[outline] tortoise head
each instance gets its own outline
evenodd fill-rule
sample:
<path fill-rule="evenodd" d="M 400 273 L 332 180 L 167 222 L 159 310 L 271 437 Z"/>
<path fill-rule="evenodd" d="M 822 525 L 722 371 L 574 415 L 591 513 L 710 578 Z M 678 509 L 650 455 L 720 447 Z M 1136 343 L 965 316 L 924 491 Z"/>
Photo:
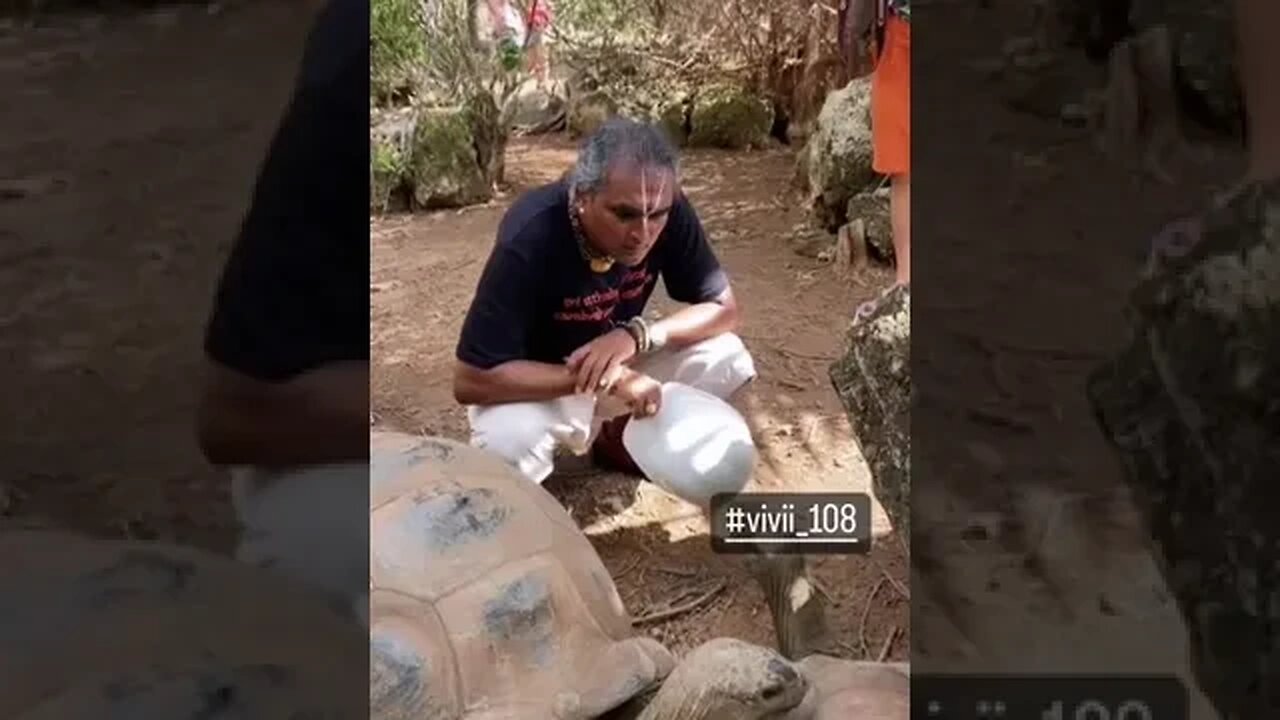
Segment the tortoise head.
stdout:
<path fill-rule="evenodd" d="M 730 638 L 716 638 L 699 646 L 689 653 L 673 672 L 649 708 L 654 718 L 679 717 L 694 720 L 768 720 L 781 717 L 803 701 L 808 690 L 808 683 L 797 667 L 775 651 L 765 647 Z"/>

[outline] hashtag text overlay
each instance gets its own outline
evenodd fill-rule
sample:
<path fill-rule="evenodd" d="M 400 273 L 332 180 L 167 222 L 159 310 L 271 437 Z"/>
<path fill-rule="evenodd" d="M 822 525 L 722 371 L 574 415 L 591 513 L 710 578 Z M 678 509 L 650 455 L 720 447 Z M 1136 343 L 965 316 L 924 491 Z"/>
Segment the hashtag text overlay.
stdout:
<path fill-rule="evenodd" d="M 871 542 L 871 498 L 866 493 L 742 493 L 716 495 L 711 501 L 712 524 L 711 539 L 713 550 L 719 553 L 844 554 L 869 552 Z"/>

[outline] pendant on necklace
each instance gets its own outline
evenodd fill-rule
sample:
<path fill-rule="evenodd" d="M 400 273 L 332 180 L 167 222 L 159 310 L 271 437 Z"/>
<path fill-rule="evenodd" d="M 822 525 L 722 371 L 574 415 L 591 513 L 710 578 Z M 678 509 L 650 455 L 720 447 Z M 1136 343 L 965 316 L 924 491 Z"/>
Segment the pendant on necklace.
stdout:
<path fill-rule="evenodd" d="M 610 270 L 614 263 L 613 259 L 609 258 L 591 258 L 589 263 L 592 270 L 597 273 L 604 273 Z"/>

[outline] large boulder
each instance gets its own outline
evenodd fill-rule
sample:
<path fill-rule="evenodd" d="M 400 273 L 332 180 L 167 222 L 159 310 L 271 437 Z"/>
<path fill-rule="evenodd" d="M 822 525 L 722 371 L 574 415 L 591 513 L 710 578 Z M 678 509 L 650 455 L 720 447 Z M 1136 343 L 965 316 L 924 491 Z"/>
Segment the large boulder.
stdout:
<path fill-rule="evenodd" d="M 744 149 L 763 146 L 767 143 L 774 119 L 772 107 L 768 102 L 738 87 L 729 85 L 714 85 L 699 90 L 694 98 L 690 118 L 690 131 L 687 142 L 693 146 L 729 149 Z"/>
<path fill-rule="evenodd" d="M 556 83 L 550 84 L 546 87 L 540 87 L 535 80 L 530 79 L 519 86 L 506 101 L 502 111 L 512 129 L 522 134 L 529 135 L 560 131 L 565 128 L 568 104 L 563 85 Z"/>
<path fill-rule="evenodd" d="M 873 491 L 900 537 L 910 538 L 910 408 L 911 390 L 910 353 L 910 288 L 898 286 L 886 293 L 867 316 L 856 319 L 847 336 L 844 354 L 829 367 L 829 377 L 850 421 L 854 434 L 871 471 Z"/>
<path fill-rule="evenodd" d="M 410 172 L 415 124 L 414 114 L 412 108 L 401 108 L 393 111 L 375 111 L 371 118 L 370 141 L 370 210 L 377 212 L 385 212 L 391 210 L 408 210 L 411 204 L 411 177 Z"/>
<path fill-rule="evenodd" d="M 680 146 L 687 145 L 690 137 L 692 104 L 691 98 L 682 93 L 677 93 L 673 98 L 664 101 L 658 106 L 656 121 L 667 134 L 673 142 Z"/>
<path fill-rule="evenodd" d="M 879 188 L 872 191 L 858 193 L 849 199 L 845 215 L 846 222 L 862 221 L 868 248 L 878 259 L 889 261 L 894 258 L 894 251 L 890 211 L 889 193 L 888 188 Z"/>
<path fill-rule="evenodd" d="M 501 170 L 501 149 L 488 124 L 497 112 L 480 100 L 458 106 L 401 108 L 373 113 L 370 133 L 371 153 L 370 169 L 371 209 L 430 209 L 465 206 L 485 202 L 493 196 L 494 178 Z"/>
<path fill-rule="evenodd" d="M 850 198 L 872 186 L 880 178 L 872 167 L 871 100 L 870 79 L 860 78 L 829 94 L 818 116 L 816 130 L 803 151 L 807 155 L 802 164 L 807 172 L 807 187 L 814 220 L 833 233 L 848 220 L 845 216 Z"/>
<path fill-rule="evenodd" d="M 483 199 L 491 197 L 498 183 L 502 182 L 504 177 L 506 148 L 509 135 L 509 122 L 502 113 L 492 93 L 484 90 L 480 90 L 469 95 L 462 107 L 463 112 L 472 136 L 472 145 L 483 180 L 487 187 Z"/>
<path fill-rule="evenodd" d="M 575 138 L 590 135 L 611 117 L 618 113 L 619 103 L 605 90 L 596 89 L 583 92 L 571 92 L 567 114 L 567 125 L 570 136 Z"/>
<path fill-rule="evenodd" d="M 1125 476 L 1149 526 L 1157 563 L 1188 624 L 1193 670 L 1199 685 L 1225 719 L 1275 717 L 1280 706 L 1275 690 L 1280 682 L 1280 571 L 1280 483 L 1280 323 L 1280 182 L 1250 185 L 1203 216 L 1198 240 L 1181 245 L 1185 250 L 1154 264 L 1133 292 L 1128 309 L 1132 334 L 1123 348 L 1090 376 L 1086 390 L 1103 432 L 1123 460 Z"/>
<path fill-rule="evenodd" d="M 429 209 L 466 206 L 486 201 L 492 196 L 492 187 L 486 179 L 477 155 L 475 134 L 471 122 L 471 114 L 467 107 L 442 107 L 438 108 L 423 108 L 416 113 L 410 169 L 414 204 L 416 208 Z"/>

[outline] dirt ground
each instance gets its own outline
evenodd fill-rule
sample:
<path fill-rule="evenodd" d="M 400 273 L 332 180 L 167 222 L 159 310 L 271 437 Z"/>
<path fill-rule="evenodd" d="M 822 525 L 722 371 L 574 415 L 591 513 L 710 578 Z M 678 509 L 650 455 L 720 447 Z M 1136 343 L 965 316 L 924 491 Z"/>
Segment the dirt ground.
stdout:
<path fill-rule="evenodd" d="M 751 153 L 693 150 L 684 153 L 684 183 L 745 306 L 742 335 L 756 359 L 760 378 L 745 408 L 762 456 L 753 484 L 770 489 L 869 491 L 869 474 L 825 374 L 856 305 L 892 279 L 887 268 L 872 268 L 856 279 L 841 278 L 831 264 L 797 255 L 787 239 L 804 214 L 787 190 L 795 154 L 782 147 Z M 393 215 L 374 219 L 372 238 L 373 407 L 378 426 L 467 439 L 465 411 L 452 400 L 450 384 L 454 349 L 462 320 L 503 212 L 519 191 L 554 179 L 573 163 L 576 146 L 566 136 L 516 138 L 508 150 L 508 188 L 487 206 L 415 216 Z M 713 554 L 695 509 L 645 482 L 593 471 L 586 462 L 569 462 L 545 485 L 567 506 L 600 551 L 633 615 L 640 616 L 685 602 L 719 586 L 724 590 L 696 609 L 644 628 L 679 652 L 718 634 L 772 644 L 772 628 L 762 597 L 739 560 Z M 877 506 L 876 531 L 882 534 L 870 555 L 815 558 L 815 575 L 831 601 L 832 632 L 843 655 L 905 659 L 909 651 L 909 607 L 903 549 Z M 674 308 L 660 286 L 654 297 L 660 309 Z"/>
<path fill-rule="evenodd" d="M 1080 56 L 1060 56 L 1058 70 L 1037 86 L 1021 86 L 991 76 L 1005 41 L 1027 34 L 1030 4 L 1010 2 L 931 2 L 921 11 L 929 39 L 914 46 L 913 78 L 925 80 L 913 100 L 913 132 L 917 174 L 913 282 L 913 379 L 919 400 L 913 409 L 913 461 L 921 479 L 913 483 L 913 672 L 1166 673 L 1188 678 L 1186 634 L 1173 599 L 1156 571 L 1121 480 L 1117 458 L 1106 445 L 1084 394 L 1086 375 L 1121 346 L 1125 305 L 1157 229 L 1174 219 L 1203 209 L 1211 194 L 1232 185 L 1241 173 L 1241 152 L 1226 146 L 1170 160 L 1173 183 L 1140 180 L 1097 147 L 1089 130 L 1014 108 L 1079 101 L 1084 87 L 1101 87 L 1103 68 L 1085 65 Z M 1194 689 L 1192 718 L 1212 717 Z M 936 32 L 941 28 L 981 28 L 981 32 Z"/>
<path fill-rule="evenodd" d="M 233 539 L 226 479 L 203 463 L 194 441 L 193 408 L 201 364 L 202 334 L 216 280 L 250 194 L 257 167 L 287 99 L 309 18 L 317 5 L 309 0 L 279 0 L 209 9 L 199 5 L 112 16 L 95 14 L 49 17 L 35 27 L 0 23 L 0 85 L 5 88 L 5 110 L 0 116 L 0 371 L 8 381 L 0 384 L 0 453 L 8 473 L 0 482 L 0 511 L 97 533 L 175 539 L 225 551 Z"/>

